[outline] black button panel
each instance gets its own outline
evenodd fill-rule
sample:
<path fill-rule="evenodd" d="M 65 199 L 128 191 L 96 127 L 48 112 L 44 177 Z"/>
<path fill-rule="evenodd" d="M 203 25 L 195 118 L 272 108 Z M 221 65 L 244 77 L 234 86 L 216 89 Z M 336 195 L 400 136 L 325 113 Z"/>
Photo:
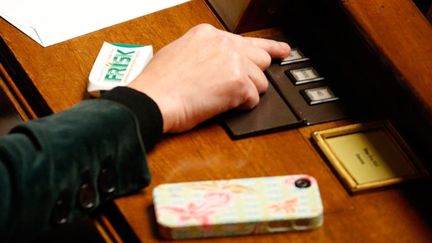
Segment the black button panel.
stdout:
<path fill-rule="evenodd" d="M 270 82 L 268 91 L 260 96 L 260 102 L 257 107 L 250 111 L 235 111 L 229 112 L 223 116 L 223 123 L 230 136 L 234 139 L 242 138 L 270 132 L 278 131 L 284 129 L 326 122 L 346 118 L 348 113 L 342 100 L 334 89 L 335 78 L 327 72 L 328 65 L 316 65 L 313 58 L 309 56 L 307 52 L 287 41 L 292 46 L 290 56 L 282 60 L 274 60 L 265 73 Z M 284 41 L 285 37 L 278 37 L 272 38 Z"/>
<path fill-rule="evenodd" d="M 295 47 L 291 49 L 301 54 L 296 54 L 298 57 L 296 62 L 287 63 L 283 60 L 274 62 L 265 72 L 270 81 L 275 87 L 280 95 L 292 109 L 295 114 L 303 121 L 305 125 L 310 125 L 340 119 L 347 117 L 344 105 L 340 100 L 336 93 L 332 90 L 332 86 L 335 80 L 331 77 L 328 78 L 326 72 L 319 66 L 315 65 L 312 58 L 307 56 L 300 48 Z"/>

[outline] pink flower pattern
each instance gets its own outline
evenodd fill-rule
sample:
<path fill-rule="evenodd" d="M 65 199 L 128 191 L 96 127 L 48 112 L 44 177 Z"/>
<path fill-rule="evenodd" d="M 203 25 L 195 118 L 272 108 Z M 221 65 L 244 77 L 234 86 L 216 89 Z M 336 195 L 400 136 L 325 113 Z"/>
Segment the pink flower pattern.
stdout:
<path fill-rule="evenodd" d="M 158 208 L 162 210 L 167 210 L 173 213 L 178 215 L 178 220 L 182 222 L 192 220 L 196 220 L 206 231 L 210 230 L 210 221 L 209 217 L 225 206 L 230 202 L 232 198 L 232 194 L 228 192 L 211 192 L 204 195 L 204 200 L 201 204 L 196 204 L 192 202 L 188 203 L 185 208 L 181 207 L 173 206 L 166 206 Z"/>
<path fill-rule="evenodd" d="M 171 215 L 173 214 L 181 225 L 191 221 L 196 222 L 201 226 L 205 233 L 210 235 L 212 231 L 212 216 L 216 214 L 228 206 L 238 194 L 249 193 L 255 194 L 257 192 L 254 188 L 235 183 L 229 181 L 206 183 L 202 183 L 190 185 L 186 185 L 189 189 L 201 191 L 204 193 L 199 201 L 190 201 L 180 206 L 173 205 L 161 206 L 157 208 L 156 212 L 159 213 L 163 210 Z M 300 206 L 300 199 L 294 194 L 291 198 L 268 205 L 264 206 L 276 213 L 283 212 L 287 214 L 295 214 Z M 287 176 L 279 181 L 283 186 L 294 187 L 295 181 L 301 178 L 306 178 L 310 180 L 312 185 L 316 183 L 315 179 L 307 175 L 299 175 L 297 176 Z M 262 231 L 266 228 L 266 223 L 257 223 L 254 228 L 253 232 L 258 233 Z"/>

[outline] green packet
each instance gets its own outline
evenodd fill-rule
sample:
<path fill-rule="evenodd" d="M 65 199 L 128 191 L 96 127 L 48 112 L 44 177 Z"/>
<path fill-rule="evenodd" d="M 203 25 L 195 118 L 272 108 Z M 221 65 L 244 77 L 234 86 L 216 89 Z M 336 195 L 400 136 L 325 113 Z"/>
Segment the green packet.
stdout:
<path fill-rule="evenodd" d="M 146 65 L 151 59 L 153 55 L 153 49 L 151 45 L 142 46 L 144 45 L 117 44 L 104 42 L 89 75 L 89 82 L 87 90 L 91 96 L 98 96 L 101 92 L 106 91 L 118 86 L 126 86 L 136 78 L 142 71 Z"/>

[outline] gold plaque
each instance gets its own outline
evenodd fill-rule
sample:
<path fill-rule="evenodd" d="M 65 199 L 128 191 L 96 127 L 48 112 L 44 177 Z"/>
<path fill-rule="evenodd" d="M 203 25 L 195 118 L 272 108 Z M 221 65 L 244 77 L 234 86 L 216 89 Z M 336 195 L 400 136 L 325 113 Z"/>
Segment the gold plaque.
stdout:
<path fill-rule="evenodd" d="M 391 185 L 410 179 L 418 178 L 428 174 L 426 170 L 418 159 L 405 142 L 389 122 L 375 122 L 366 124 L 355 124 L 337 128 L 314 132 L 312 137 L 326 156 L 333 167 L 349 190 L 352 192 Z"/>

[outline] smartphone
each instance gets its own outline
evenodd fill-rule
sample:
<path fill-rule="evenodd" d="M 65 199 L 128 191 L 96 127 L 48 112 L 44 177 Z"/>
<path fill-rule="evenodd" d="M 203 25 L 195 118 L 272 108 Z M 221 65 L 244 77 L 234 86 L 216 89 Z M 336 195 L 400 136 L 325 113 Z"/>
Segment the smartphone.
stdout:
<path fill-rule="evenodd" d="M 292 231 L 301 231 L 314 229 L 320 227 L 323 223 L 323 208 L 319 190 L 316 179 L 309 175 L 299 174 L 282 176 L 235 179 L 162 184 L 154 188 L 153 197 L 156 219 L 161 237 L 167 239 L 182 239 L 269 233 Z"/>

